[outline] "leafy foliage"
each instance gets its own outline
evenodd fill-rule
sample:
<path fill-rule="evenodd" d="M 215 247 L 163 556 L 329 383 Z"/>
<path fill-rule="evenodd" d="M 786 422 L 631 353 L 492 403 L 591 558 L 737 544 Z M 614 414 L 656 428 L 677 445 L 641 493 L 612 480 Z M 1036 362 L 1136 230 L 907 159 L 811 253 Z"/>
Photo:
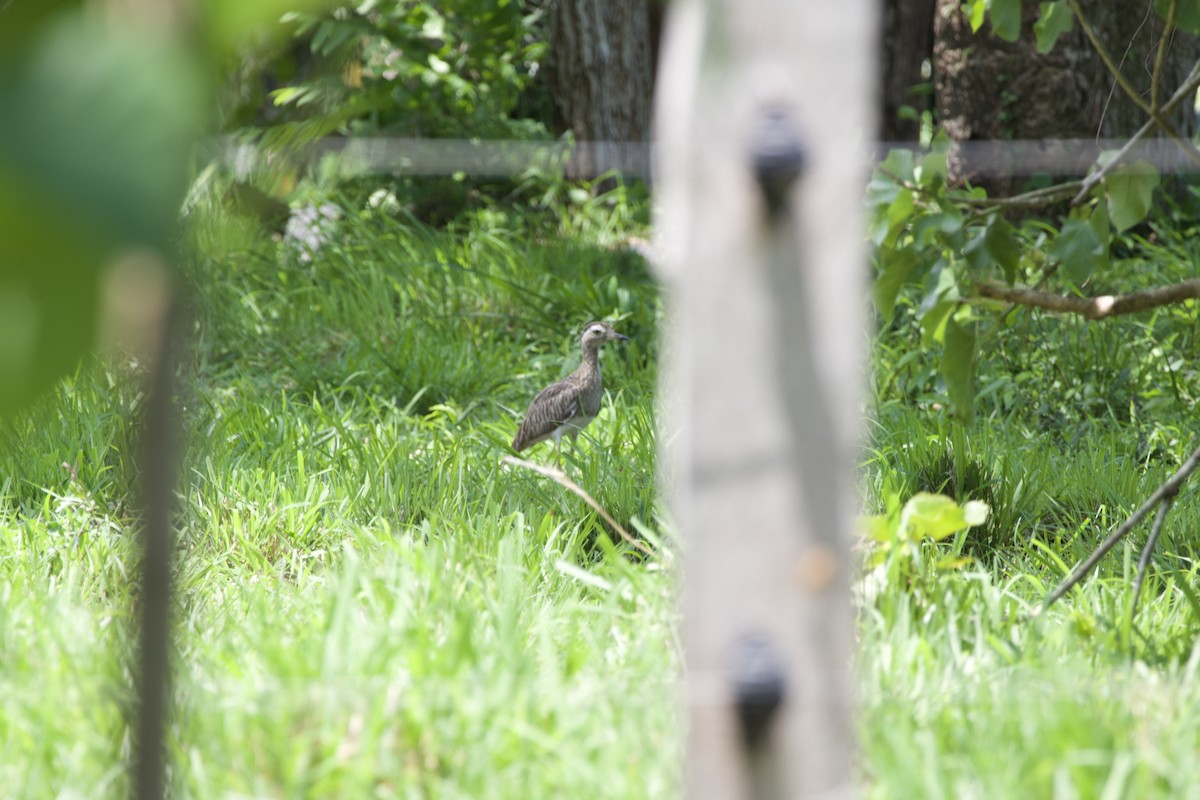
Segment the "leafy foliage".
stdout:
<path fill-rule="evenodd" d="M 1010 285 L 1058 280 L 1075 292 L 1109 274 L 1114 235 L 1147 221 L 1160 177 L 1153 166 L 1143 161 L 1122 164 L 1105 175 L 1085 203 L 1070 210 L 1055 225 L 1029 217 L 1015 224 L 1006 220 L 1003 208 L 994 206 L 980 187 L 951 187 L 945 180 L 949 141 L 940 133 L 925 152 L 894 151 L 880 164 L 867 188 L 871 240 L 876 246 L 873 298 L 884 321 L 890 321 L 906 288 L 919 293 L 916 312 L 923 347 L 944 346 L 941 374 L 958 417 L 968 423 L 973 417 L 977 332 L 986 304 L 968 305 L 977 283 L 999 279 Z"/>
<path fill-rule="evenodd" d="M 310 68 L 271 95 L 276 106 L 292 110 L 291 118 L 264 130 L 263 143 L 269 147 L 305 144 L 333 131 L 348 135 L 374 133 L 416 137 L 524 138 L 544 134 L 544 127 L 514 115 L 519 101 L 544 57 L 546 45 L 537 34 L 541 11 L 526 12 L 521 3 L 462 0 L 437 4 L 407 0 L 371 0 L 365 3 L 320 14 L 298 13 L 288 15 L 296 42 L 309 51 Z"/>
<path fill-rule="evenodd" d="M 941 376 L 958 418 L 968 423 L 973 417 L 978 315 L 979 306 L 959 307 L 973 300 L 978 283 L 1002 277 L 1007 284 L 1059 282 L 1070 292 L 1079 292 L 1099 279 L 1109 279 L 1114 237 L 1147 221 L 1161 179 L 1154 165 L 1140 159 L 1112 165 L 1115 153 L 1103 153 L 1096 165 L 1104 174 L 1088 183 L 1067 212 L 1050 221 L 1026 217 L 1015 227 L 1006 217 L 1013 208 L 1044 207 L 1071 197 L 1076 188 L 1043 187 L 1007 202 L 990 200 L 981 188 L 948 186 L 945 179 L 949 141 L 939 132 L 925 152 L 893 151 L 880 165 L 866 192 L 872 214 L 870 237 L 876 247 L 875 303 L 884 321 L 891 322 L 905 287 L 919 285 L 921 295 L 917 310 L 923 348 L 942 343 Z M 993 34 L 1007 41 L 1016 41 L 1022 31 L 1020 0 L 970 0 L 961 7 L 975 33 L 989 20 Z M 1072 0 L 1041 2 L 1034 29 L 1039 53 L 1049 53 L 1061 35 L 1073 29 L 1078 8 Z M 1156 0 L 1154 10 L 1168 23 L 1188 32 L 1197 26 L 1197 3 Z"/>
<path fill-rule="evenodd" d="M 1158 15 L 1164 19 L 1173 19 L 1174 24 L 1180 29 L 1192 34 L 1200 34 L 1200 5 L 1193 0 L 1154 0 L 1153 6 Z"/>
<path fill-rule="evenodd" d="M 906 558 L 915 558 L 922 542 L 926 540 L 937 542 L 985 522 L 989 512 L 987 504 L 980 501 L 968 501 L 961 506 L 948 496 L 921 492 L 915 495 L 901 506 L 895 496 L 888 497 L 888 509 L 887 514 L 869 517 L 865 521 L 869 537 L 876 542 L 878 548 L 873 559 L 882 564 L 893 551 L 903 551 Z"/>
<path fill-rule="evenodd" d="M 418 156 L 409 161 L 401 143 L 404 139 L 453 140 L 552 140 L 553 123 L 548 84 L 541 79 L 547 50 L 544 4 L 471 0 L 434 3 L 417 0 L 374 0 L 321 12 L 298 11 L 285 16 L 290 38 L 277 44 L 274 51 L 248 58 L 225 88 L 224 128 L 243 142 L 252 142 L 263 155 L 237 168 L 238 192 L 247 188 L 287 202 L 304 202 L 303 189 L 313 179 L 323 188 L 358 194 L 360 201 L 382 190 L 420 221 L 438 225 L 496 203 L 536 203 L 544 196 L 560 191 L 562 162 L 529 167 L 519 175 L 474 175 L 455 171 L 458 165 L 436 160 L 433 169 Z M 325 137 L 389 137 L 398 151 L 384 174 L 361 175 L 353 160 L 331 154 L 316 158 L 312 145 Z"/>

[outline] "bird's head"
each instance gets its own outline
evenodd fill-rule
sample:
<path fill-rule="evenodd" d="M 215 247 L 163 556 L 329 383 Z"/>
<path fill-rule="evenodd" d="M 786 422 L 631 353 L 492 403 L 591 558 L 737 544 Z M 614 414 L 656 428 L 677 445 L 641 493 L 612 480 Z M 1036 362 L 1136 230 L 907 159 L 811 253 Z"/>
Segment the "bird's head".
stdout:
<path fill-rule="evenodd" d="M 627 341 L 629 337 L 617 333 L 607 322 L 597 321 L 585 326 L 581 339 L 582 347 L 586 350 L 599 348 L 604 344 L 611 341 Z"/>

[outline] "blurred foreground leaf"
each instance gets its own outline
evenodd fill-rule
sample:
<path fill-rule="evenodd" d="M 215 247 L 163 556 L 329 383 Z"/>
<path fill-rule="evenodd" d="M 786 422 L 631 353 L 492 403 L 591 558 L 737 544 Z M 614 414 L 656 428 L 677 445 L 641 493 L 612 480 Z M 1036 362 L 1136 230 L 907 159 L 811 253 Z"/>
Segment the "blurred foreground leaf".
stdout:
<path fill-rule="evenodd" d="M 16 50 L 0 56 L 0 182 L 0 348 L 0 415 L 12 413 L 69 371 L 91 344 L 95 333 L 100 272 L 117 251 L 137 247 L 166 252 L 172 247 L 181 199 L 187 186 L 190 151 L 208 106 L 201 70 L 185 49 L 127 26 L 121 31 L 80 15 L 69 14 L 52 18 Z"/>

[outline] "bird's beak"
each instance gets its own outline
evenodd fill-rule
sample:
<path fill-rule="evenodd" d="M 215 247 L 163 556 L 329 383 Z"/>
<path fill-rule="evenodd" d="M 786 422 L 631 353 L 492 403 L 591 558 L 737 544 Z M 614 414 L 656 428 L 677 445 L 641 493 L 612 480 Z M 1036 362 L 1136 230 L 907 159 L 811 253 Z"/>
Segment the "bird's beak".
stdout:
<path fill-rule="evenodd" d="M 629 341 L 629 337 L 615 332 L 612 332 L 608 338 L 611 340 L 622 341 Z"/>

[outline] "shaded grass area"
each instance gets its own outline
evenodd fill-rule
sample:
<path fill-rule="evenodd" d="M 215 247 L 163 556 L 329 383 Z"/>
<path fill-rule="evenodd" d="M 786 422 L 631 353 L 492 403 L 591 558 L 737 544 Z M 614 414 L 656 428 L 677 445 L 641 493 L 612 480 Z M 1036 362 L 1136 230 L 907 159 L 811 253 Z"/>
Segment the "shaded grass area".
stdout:
<path fill-rule="evenodd" d="M 174 720 L 170 729 L 173 792 L 180 797 L 432 797 L 673 796 L 680 744 L 673 688 L 678 672 L 672 568 L 630 557 L 579 499 L 531 474 L 500 466 L 520 413 L 536 391 L 576 366 L 578 332 L 589 319 L 607 317 L 634 340 L 603 357 L 609 392 L 601 414 L 566 457 L 574 475 L 620 520 L 659 524 L 653 471 L 657 292 L 640 258 L 622 249 L 550 238 L 540 226 L 498 232 L 483 224 L 438 233 L 381 215 L 347 211 L 324 248 L 306 255 L 281 242 L 231 250 L 215 246 L 218 227 L 195 232 L 211 244 L 189 268 L 191 331 L 180 403 L 188 436 L 180 496 Z M 136 441 L 139 367 L 108 359 L 89 362 L 38 409 L 4 426 L 0 448 L 1 644 L 3 648 L 0 783 L 31 797 L 123 795 L 130 747 L 130 624 L 137 612 Z"/>

